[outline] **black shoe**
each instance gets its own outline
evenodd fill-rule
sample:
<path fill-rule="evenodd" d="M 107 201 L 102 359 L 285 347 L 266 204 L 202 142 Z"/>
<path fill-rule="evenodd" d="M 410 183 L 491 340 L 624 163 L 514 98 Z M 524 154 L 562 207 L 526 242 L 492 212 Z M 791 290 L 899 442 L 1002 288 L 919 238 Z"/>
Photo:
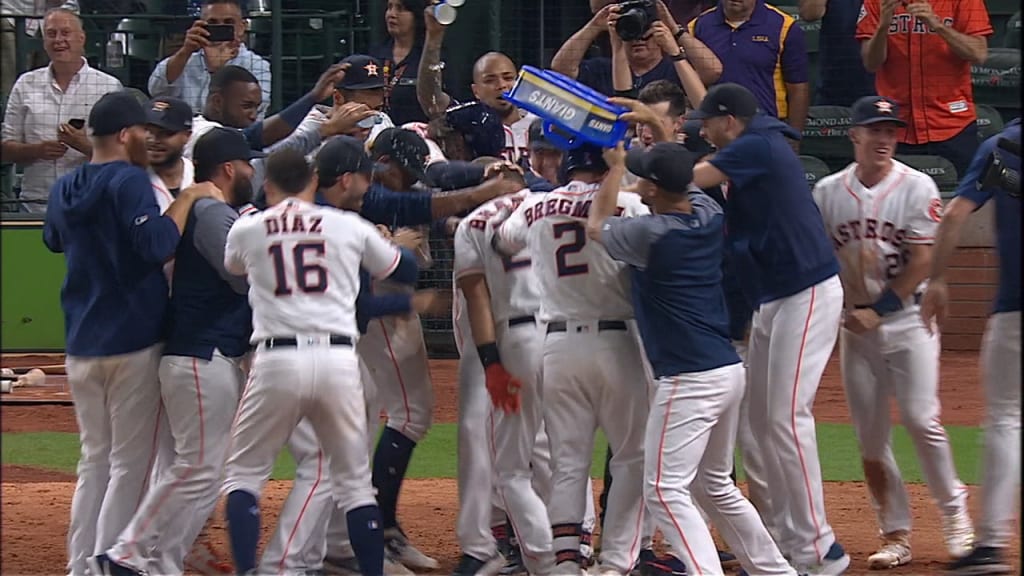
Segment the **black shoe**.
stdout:
<path fill-rule="evenodd" d="M 671 555 L 667 555 L 659 557 L 655 554 L 653 550 L 646 549 L 641 551 L 639 562 L 639 570 L 641 575 L 646 576 L 686 576 L 686 567 L 679 559 Z"/>
<path fill-rule="evenodd" d="M 1012 574 L 1012 567 L 1003 560 L 1003 554 L 1001 548 L 978 546 L 968 555 L 949 564 L 948 569 L 948 574 L 958 576 L 980 576 Z"/>
<path fill-rule="evenodd" d="M 737 567 L 739 564 L 738 560 L 736 556 L 730 552 L 723 550 L 718 550 L 718 555 L 720 563 L 723 569 L 731 569 Z"/>
<path fill-rule="evenodd" d="M 88 559 L 87 563 L 93 576 L 148 576 L 147 572 L 124 565 L 118 563 L 114 561 L 106 554 L 101 554 Z"/>
<path fill-rule="evenodd" d="M 500 568 L 504 565 L 504 559 L 500 554 L 493 556 L 489 561 L 484 561 L 467 554 L 463 554 L 458 565 L 455 569 L 453 576 L 470 576 L 485 575 L 489 576 L 497 573 Z"/>

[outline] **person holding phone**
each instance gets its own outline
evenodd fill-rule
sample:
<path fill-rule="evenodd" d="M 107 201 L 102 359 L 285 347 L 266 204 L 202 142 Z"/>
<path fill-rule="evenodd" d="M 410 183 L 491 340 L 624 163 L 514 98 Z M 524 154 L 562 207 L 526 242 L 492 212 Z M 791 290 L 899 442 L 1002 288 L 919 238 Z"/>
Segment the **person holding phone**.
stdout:
<path fill-rule="evenodd" d="M 250 50 L 244 43 L 247 28 L 243 6 L 239 0 L 203 0 L 199 18 L 186 33 L 184 43 L 178 51 L 158 64 L 149 78 L 148 87 L 152 97 L 174 97 L 186 101 L 197 115 L 202 112 L 209 89 L 211 76 L 226 65 L 238 66 L 250 71 L 257 79 L 263 95 L 258 119 L 264 118 L 271 99 L 271 69 L 268 61 Z"/>

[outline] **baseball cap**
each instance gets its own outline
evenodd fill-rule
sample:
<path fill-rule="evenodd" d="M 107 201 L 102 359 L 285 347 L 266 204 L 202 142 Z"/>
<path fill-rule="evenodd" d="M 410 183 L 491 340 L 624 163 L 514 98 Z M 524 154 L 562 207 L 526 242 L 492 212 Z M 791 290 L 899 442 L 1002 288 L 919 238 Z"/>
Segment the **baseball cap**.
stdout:
<path fill-rule="evenodd" d="M 577 169 L 593 170 L 600 172 L 606 171 L 608 167 L 603 157 L 603 149 L 596 145 L 588 142 L 584 142 L 566 152 L 563 162 L 562 169 L 566 175 Z"/>
<path fill-rule="evenodd" d="M 639 177 L 650 181 L 666 191 L 677 193 L 686 193 L 693 179 L 694 156 L 683 144 L 663 142 L 654 145 L 647 149 L 634 148 L 629 151 L 626 158 L 626 166 L 629 171 Z"/>
<path fill-rule="evenodd" d="M 445 113 L 445 119 L 449 127 L 463 136 L 464 143 L 474 157 L 485 156 L 500 156 L 506 145 L 506 138 L 505 131 L 500 118 L 496 111 L 478 100 L 468 103 L 458 104 L 447 109 Z"/>
<path fill-rule="evenodd" d="M 385 80 L 383 74 L 383 67 L 380 61 L 370 55 L 354 54 L 343 59 L 340 63 L 346 63 L 350 65 L 342 79 L 336 83 L 335 88 L 349 90 L 362 90 L 381 89 L 385 87 Z"/>
<path fill-rule="evenodd" d="M 347 173 L 354 173 L 358 172 L 370 175 L 373 169 L 373 163 L 365 152 L 363 144 L 360 140 L 349 136 L 341 135 L 330 139 L 322 146 L 316 157 L 315 164 L 321 188 L 329 187 L 335 183 L 340 176 Z"/>
<path fill-rule="evenodd" d="M 193 161 L 198 172 L 204 167 L 213 166 L 237 160 L 248 161 L 266 156 L 263 152 L 252 149 L 247 139 L 240 130 L 224 127 L 214 127 L 198 138 L 193 149 Z"/>
<path fill-rule="evenodd" d="M 732 83 L 723 83 L 710 87 L 698 108 L 687 114 L 686 119 L 703 119 L 722 116 L 751 117 L 757 113 L 758 107 L 756 98 L 750 90 L 738 84 Z"/>
<path fill-rule="evenodd" d="M 906 127 L 906 122 L 899 118 L 899 106 L 893 101 L 887 98 L 879 96 L 866 96 L 857 100 L 851 107 L 852 117 L 852 125 L 861 126 L 884 122 L 890 122 Z"/>
<path fill-rule="evenodd" d="M 561 151 L 561 149 L 548 139 L 544 133 L 543 125 L 544 120 L 539 118 L 531 122 L 528 131 L 528 145 L 531 150 L 544 150 Z"/>
<path fill-rule="evenodd" d="M 176 133 L 191 130 L 193 115 L 191 106 L 181 99 L 170 97 L 159 97 L 151 100 L 148 104 L 146 112 L 147 124 L 155 126 Z"/>
<path fill-rule="evenodd" d="M 695 119 L 688 119 L 683 124 L 682 131 L 685 136 L 684 146 L 688 150 L 698 159 L 711 154 L 714 150 L 712 146 L 704 137 L 701 133 L 702 127 L 702 121 Z"/>
<path fill-rule="evenodd" d="M 126 128 L 147 124 L 147 117 L 142 105 L 136 97 L 126 91 L 116 91 L 104 95 L 96 101 L 89 113 L 88 124 L 93 136 L 105 136 L 116 134 Z"/>
<path fill-rule="evenodd" d="M 387 128 L 378 134 L 371 147 L 371 157 L 375 161 L 386 155 L 411 176 L 424 185 L 431 186 L 430 181 L 425 172 L 426 165 L 430 152 L 429 148 L 423 138 L 413 131 L 401 128 Z"/>

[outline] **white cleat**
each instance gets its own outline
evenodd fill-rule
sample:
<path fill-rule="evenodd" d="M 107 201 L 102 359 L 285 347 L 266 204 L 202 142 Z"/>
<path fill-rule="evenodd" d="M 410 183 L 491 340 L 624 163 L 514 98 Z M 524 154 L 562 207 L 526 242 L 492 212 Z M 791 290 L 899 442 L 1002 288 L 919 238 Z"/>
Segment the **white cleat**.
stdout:
<path fill-rule="evenodd" d="M 868 558 L 869 569 L 878 570 L 893 568 L 907 564 L 912 560 L 911 550 L 909 546 L 906 542 L 894 541 L 888 541 L 877 551 Z"/>
<path fill-rule="evenodd" d="M 392 558 L 409 569 L 426 571 L 438 569 L 440 565 L 438 561 L 428 556 L 412 545 L 405 534 L 398 527 L 384 530 L 385 548 Z"/>
<path fill-rule="evenodd" d="M 972 552 L 974 543 L 974 530 L 970 517 L 965 509 L 954 514 L 943 515 L 942 522 L 944 539 L 948 552 L 953 558 L 958 559 L 966 556 Z"/>

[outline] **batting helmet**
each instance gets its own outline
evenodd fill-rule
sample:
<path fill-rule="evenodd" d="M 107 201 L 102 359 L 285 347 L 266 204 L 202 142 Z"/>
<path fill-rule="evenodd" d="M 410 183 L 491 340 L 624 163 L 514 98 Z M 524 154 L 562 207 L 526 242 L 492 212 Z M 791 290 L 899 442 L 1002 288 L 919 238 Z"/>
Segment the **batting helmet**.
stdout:
<path fill-rule="evenodd" d="M 598 172 L 603 172 L 609 169 L 603 158 L 602 150 L 599 146 L 588 143 L 584 143 L 566 152 L 562 167 L 565 176 L 569 176 L 575 170 L 583 169 Z"/>
<path fill-rule="evenodd" d="M 450 107 L 446 112 L 446 119 L 449 126 L 455 131 L 463 135 L 465 145 L 474 158 L 482 156 L 501 156 L 506 144 L 505 131 L 499 116 L 496 111 L 480 102 L 471 102 Z"/>

